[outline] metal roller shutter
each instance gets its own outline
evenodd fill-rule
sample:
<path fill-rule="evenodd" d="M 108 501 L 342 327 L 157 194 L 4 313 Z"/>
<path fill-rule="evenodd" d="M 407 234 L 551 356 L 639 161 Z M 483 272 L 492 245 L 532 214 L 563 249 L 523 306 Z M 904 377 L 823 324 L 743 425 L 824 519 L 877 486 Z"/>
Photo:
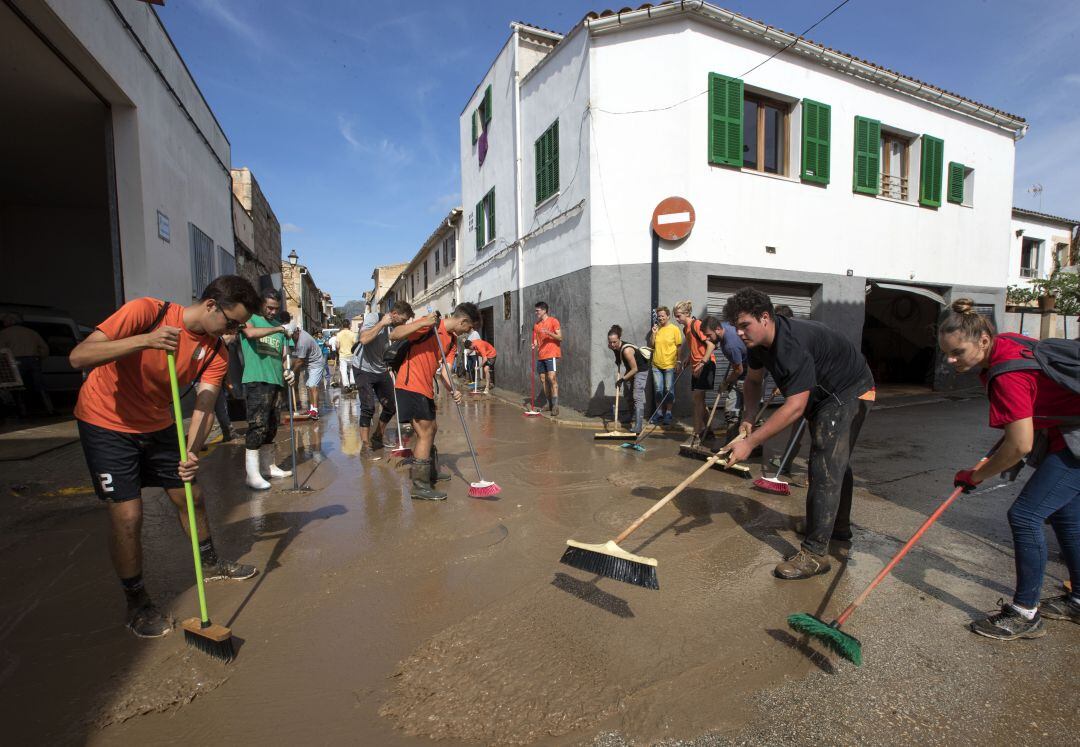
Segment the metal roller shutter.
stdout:
<path fill-rule="evenodd" d="M 710 276 L 708 280 L 705 314 L 723 319 L 723 308 L 728 299 L 740 289 L 749 285 L 769 295 L 774 305 L 788 305 L 793 311 L 795 318 L 810 319 L 812 314 L 813 296 L 817 286 L 726 278 Z M 766 374 L 762 395 L 767 398 L 775 387 L 772 377 Z M 717 386 L 722 379 L 719 374 L 719 370 L 727 366 L 721 355 L 722 363 L 718 365 Z M 711 392 L 706 395 L 707 405 L 711 407 L 715 394 Z M 777 405 L 783 401 L 783 396 L 777 395 L 773 402 Z"/>

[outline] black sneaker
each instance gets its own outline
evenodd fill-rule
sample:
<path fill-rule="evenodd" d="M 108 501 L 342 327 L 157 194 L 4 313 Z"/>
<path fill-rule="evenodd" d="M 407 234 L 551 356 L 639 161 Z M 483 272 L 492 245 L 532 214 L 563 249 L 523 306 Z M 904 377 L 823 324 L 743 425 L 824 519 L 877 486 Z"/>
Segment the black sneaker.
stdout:
<path fill-rule="evenodd" d="M 1040 602 L 1039 614 L 1044 618 L 1057 620 L 1065 620 L 1080 624 L 1080 603 L 1073 598 L 1071 594 L 1065 594 L 1060 596 L 1043 599 Z"/>
<path fill-rule="evenodd" d="M 1030 621 L 1023 615 L 1010 603 L 1006 603 L 1003 599 L 999 599 L 1000 612 L 992 614 L 981 620 L 974 621 L 969 625 L 972 632 L 982 636 L 1007 641 L 1023 638 L 1029 639 L 1042 637 L 1045 633 L 1045 624 L 1040 613 L 1036 611 L 1035 615 Z"/>
<path fill-rule="evenodd" d="M 166 616 L 150 601 L 146 601 L 144 604 L 129 610 L 129 619 L 127 626 L 135 635 L 141 638 L 157 638 L 167 635 L 173 628 L 173 621 Z"/>
<path fill-rule="evenodd" d="M 214 565 L 203 564 L 202 569 L 204 581 L 226 580 L 245 580 L 254 577 L 259 572 L 256 567 L 228 560 L 220 560 Z"/>

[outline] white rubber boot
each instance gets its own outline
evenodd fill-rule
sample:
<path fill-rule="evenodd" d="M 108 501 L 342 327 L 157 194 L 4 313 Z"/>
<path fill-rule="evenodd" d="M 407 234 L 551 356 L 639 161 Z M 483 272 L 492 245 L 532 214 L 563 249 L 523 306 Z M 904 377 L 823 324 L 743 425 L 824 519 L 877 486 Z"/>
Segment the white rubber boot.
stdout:
<path fill-rule="evenodd" d="M 265 453 L 265 457 L 270 479 L 288 477 L 292 476 L 292 471 L 283 470 L 278 467 L 275 462 L 275 457 L 276 453 L 275 448 L 272 444 L 263 447 L 260 453 Z"/>
<path fill-rule="evenodd" d="M 260 450 L 245 449 L 246 483 L 250 488 L 258 490 L 265 490 L 271 487 L 270 483 L 265 480 L 260 472 Z"/>

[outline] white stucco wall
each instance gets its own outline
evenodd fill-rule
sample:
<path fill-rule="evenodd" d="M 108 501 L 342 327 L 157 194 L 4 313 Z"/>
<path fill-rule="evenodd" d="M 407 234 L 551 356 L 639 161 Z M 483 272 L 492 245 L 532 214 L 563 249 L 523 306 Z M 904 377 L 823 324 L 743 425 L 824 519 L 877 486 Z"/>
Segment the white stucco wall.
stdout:
<path fill-rule="evenodd" d="M 1038 265 L 1038 278 L 1047 278 L 1053 270 L 1053 254 L 1058 243 L 1070 244 L 1070 230 L 1059 223 L 1042 220 L 1027 216 L 1013 216 L 1010 221 L 1008 267 L 1008 285 L 1026 286 L 1030 279 L 1020 276 L 1022 248 L 1024 238 L 1042 239 Z M 1019 230 L 1024 231 L 1020 237 L 1016 235 Z"/>
<path fill-rule="evenodd" d="M 230 145 L 150 6 L 136 0 L 116 0 L 117 7 L 160 68 L 194 122 L 189 119 L 106 0 L 19 0 L 19 4 L 111 105 L 115 154 L 117 201 L 126 298 L 151 295 L 187 303 L 191 296 L 190 222 L 214 240 L 216 268 L 218 245 L 233 254 L 232 202 L 229 177 Z M 158 237 L 157 210 L 170 217 L 171 242 Z"/>
<path fill-rule="evenodd" d="M 661 261 L 698 261 L 830 273 L 919 282 L 1003 287 L 1005 283 L 1015 144 L 1009 133 L 790 56 L 777 56 L 745 79 L 745 85 L 795 99 L 810 98 L 832 106 L 831 181 L 827 188 L 799 181 L 800 108 L 792 112 L 788 179 L 707 163 L 707 82 L 710 71 L 738 78 L 776 50 L 694 20 L 681 19 L 594 37 L 591 63 L 593 150 L 591 189 L 591 261 L 597 265 L 649 262 L 650 252 L 649 218 L 657 202 L 670 195 L 684 196 L 696 206 L 697 222 L 693 234 L 680 245 L 662 253 Z M 975 169 L 974 207 L 963 207 L 945 202 L 946 172 L 940 209 L 918 207 L 919 140 L 911 147 L 910 190 L 915 199 L 909 205 L 852 192 L 854 116 L 875 118 L 888 126 L 944 139 L 944 162 L 957 161 Z M 661 111 L 625 114 L 609 113 L 671 106 L 684 99 L 688 102 Z M 776 254 L 766 254 L 765 246 L 776 247 Z"/>

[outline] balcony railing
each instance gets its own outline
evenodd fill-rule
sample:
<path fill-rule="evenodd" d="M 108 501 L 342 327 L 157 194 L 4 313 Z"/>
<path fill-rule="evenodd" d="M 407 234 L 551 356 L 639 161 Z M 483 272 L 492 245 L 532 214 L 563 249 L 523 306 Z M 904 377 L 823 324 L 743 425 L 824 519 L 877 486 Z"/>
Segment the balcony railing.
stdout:
<path fill-rule="evenodd" d="M 881 194 L 892 199 L 903 200 L 908 200 L 908 180 L 906 177 L 896 176 L 883 173 L 880 175 L 881 183 Z"/>

